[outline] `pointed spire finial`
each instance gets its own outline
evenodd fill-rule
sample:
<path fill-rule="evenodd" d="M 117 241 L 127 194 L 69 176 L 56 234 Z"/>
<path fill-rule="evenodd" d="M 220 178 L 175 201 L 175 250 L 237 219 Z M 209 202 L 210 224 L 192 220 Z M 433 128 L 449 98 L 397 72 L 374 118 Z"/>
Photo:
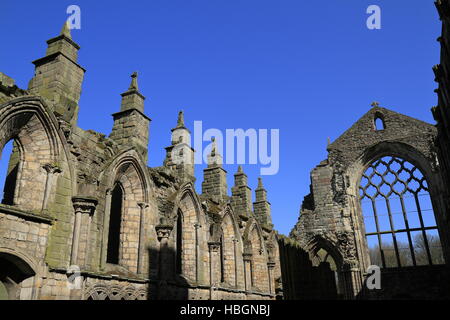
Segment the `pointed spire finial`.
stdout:
<path fill-rule="evenodd" d="M 129 89 L 130 90 L 138 90 L 138 85 L 137 80 L 138 74 L 137 72 L 133 72 L 133 74 L 131 76 L 132 79 L 131 82 Z"/>
<path fill-rule="evenodd" d="M 328 137 L 327 140 L 327 145 L 329 146 L 331 143 L 330 137 Z"/>
<path fill-rule="evenodd" d="M 184 119 L 184 114 L 183 110 L 180 110 L 178 114 L 177 127 L 177 128 L 181 128 L 185 126 Z"/>
<path fill-rule="evenodd" d="M 217 144 L 216 137 L 212 137 L 211 140 L 211 150 L 209 154 L 208 155 L 208 167 L 217 166 L 221 167 L 223 163 L 223 159 L 220 153 L 221 149 L 218 150 Z"/>
<path fill-rule="evenodd" d="M 258 189 L 263 189 L 262 178 L 260 177 L 258 177 Z"/>
<path fill-rule="evenodd" d="M 380 107 L 380 106 L 379 102 L 375 101 L 371 103 L 371 106 L 374 107 Z"/>
<path fill-rule="evenodd" d="M 71 39 L 71 35 L 69 22 L 66 20 L 64 24 L 60 34 L 65 36 L 70 39 Z"/>
<path fill-rule="evenodd" d="M 241 165 L 239 165 L 238 168 L 238 173 L 243 173 L 243 170 Z"/>
<path fill-rule="evenodd" d="M 214 157 L 216 153 L 216 144 L 215 137 L 212 137 L 211 140 L 212 142 L 211 155 L 212 156 Z"/>

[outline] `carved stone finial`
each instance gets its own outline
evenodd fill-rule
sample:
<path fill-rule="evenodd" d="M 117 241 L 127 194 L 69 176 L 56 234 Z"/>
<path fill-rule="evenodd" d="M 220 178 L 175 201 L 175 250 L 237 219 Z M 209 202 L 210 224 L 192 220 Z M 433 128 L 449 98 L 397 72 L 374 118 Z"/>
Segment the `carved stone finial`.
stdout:
<path fill-rule="evenodd" d="M 215 156 L 216 152 L 216 144 L 215 137 L 212 137 L 211 139 L 212 143 L 211 154 L 211 156 Z"/>
<path fill-rule="evenodd" d="M 374 101 L 374 102 L 371 103 L 371 106 L 374 107 L 380 107 L 380 106 L 379 102 Z"/>
<path fill-rule="evenodd" d="M 258 187 L 256 188 L 261 189 L 265 188 L 263 187 L 262 178 L 260 177 L 258 177 Z"/>
<path fill-rule="evenodd" d="M 130 90 L 138 90 L 138 85 L 137 80 L 138 74 L 137 72 L 133 72 L 133 74 L 131 76 L 132 79 L 131 82 L 129 89 Z"/>
<path fill-rule="evenodd" d="M 182 109 L 180 112 L 179 110 L 177 124 L 177 128 L 183 128 L 185 126 L 184 117 L 184 112 Z"/>
<path fill-rule="evenodd" d="M 63 35 L 70 39 L 71 39 L 71 35 L 69 23 L 70 22 L 66 21 L 65 22 L 61 31 L 60 35 Z"/>

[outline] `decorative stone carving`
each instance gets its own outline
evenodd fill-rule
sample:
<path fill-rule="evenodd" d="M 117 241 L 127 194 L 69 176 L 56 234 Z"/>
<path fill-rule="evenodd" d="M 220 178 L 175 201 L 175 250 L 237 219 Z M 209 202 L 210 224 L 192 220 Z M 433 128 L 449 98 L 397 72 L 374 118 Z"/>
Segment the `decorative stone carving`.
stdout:
<path fill-rule="evenodd" d="M 43 167 L 46 171 L 48 174 L 61 173 L 62 171 L 58 165 L 54 164 L 53 164 L 47 163 L 49 164 L 45 164 Z"/>
<path fill-rule="evenodd" d="M 157 235 L 158 240 L 160 241 L 163 239 L 168 239 L 170 236 L 170 234 L 173 229 L 173 224 L 169 223 L 169 221 L 166 217 L 162 217 L 160 220 L 160 224 L 159 224 L 156 226 L 155 227 Z"/>
<path fill-rule="evenodd" d="M 70 138 L 71 133 L 72 129 L 71 125 L 67 122 L 60 118 L 58 118 L 58 122 L 60 130 L 62 131 L 66 139 L 69 143 L 71 143 Z"/>
<path fill-rule="evenodd" d="M 219 252 L 221 245 L 221 243 L 219 242 L 208 242 L 208 245 L 211 252 Z"/>
<path fill-rule="evenodd" d="M 356 260 L 356 250 L 355 243 L 353 237 L 353 235 L 349 232 L 337 232 L 336 236 L 338 247 L 344 258 L 344 260 L 351 261 Z"/>
<path fill-rule="evenodd" d="M 94 198 L 80 197 L 73 197 L 72 200 L 75 213 L 80 212 L 83 214 L 86 214 L 93 215 L 95 211 L 96 206 L 98 202 L 98 200 Z"/>
<path fill-rule="evenodd" d="M 343 206 L 347 205 L 346 192 L 346 185 L 345 180 L 344 173 L 341 169 L 337 168 L 334 171 L 331 183 L 333 193 L 333 197 L 334 201 L 342 206 Z"/>

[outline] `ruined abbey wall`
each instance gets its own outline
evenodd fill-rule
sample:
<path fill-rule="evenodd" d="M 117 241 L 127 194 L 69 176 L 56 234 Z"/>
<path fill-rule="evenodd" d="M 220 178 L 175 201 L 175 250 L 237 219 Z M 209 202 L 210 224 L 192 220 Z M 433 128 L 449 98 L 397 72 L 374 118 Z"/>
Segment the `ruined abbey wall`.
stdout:
<path fill-rule="evenodd" d="M 91 130 L 85 131 L 77 126 L 78 102 L 85 70 L 77 62 L 78 46 L 72 39 L 66 24 L 60 35 L 47 41 L 48 48 L 45 56 L 33 62 L 37 68 L 27 90 L 18 88 L 10 77 L 0 73 L 0 149 L 9 141 L 14 141 L 0 213 L 0 297 L 8 299 L 126 299 L 275 299 L 280 292 L 281 277 L 276 233 L 271 223 L 270 208 L 262 181 L 258 185 L 256 203 L 253 208 L 247 177 L 241 168 L 235 175 L 235 185 L 230 196 L 219 155 L 212 152 L 200 194 L 194 189 L 193 150 L 190 146 L 190 133 L 180 112 L 167 148 L 167 155 L 161 167 L 151 168 L 147 166 L 150 118 L 145 114 L 144 103 L 145 98 L 139 90 L 137 74 L 132 75 L 130 87 L 123 93 L 120 109 L 113 114 L 114 125 L 109 136 Z"/>

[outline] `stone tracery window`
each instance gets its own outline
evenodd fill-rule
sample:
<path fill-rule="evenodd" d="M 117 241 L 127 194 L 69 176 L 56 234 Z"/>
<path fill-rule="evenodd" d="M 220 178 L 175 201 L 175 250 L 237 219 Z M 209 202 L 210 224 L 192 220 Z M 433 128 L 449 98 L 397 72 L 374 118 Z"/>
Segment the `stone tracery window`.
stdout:
<path fill-rule="evenodd" d="M 407 161 L 397 157 L 387 156 L 378 159 L 371 164 L 362 176 L 359 189 L 366 234 L 371 263 L 383 268 L 438 264 L 444 263 L 439 235 L 429 192 L 427 181 L 419 169 Z"/>

